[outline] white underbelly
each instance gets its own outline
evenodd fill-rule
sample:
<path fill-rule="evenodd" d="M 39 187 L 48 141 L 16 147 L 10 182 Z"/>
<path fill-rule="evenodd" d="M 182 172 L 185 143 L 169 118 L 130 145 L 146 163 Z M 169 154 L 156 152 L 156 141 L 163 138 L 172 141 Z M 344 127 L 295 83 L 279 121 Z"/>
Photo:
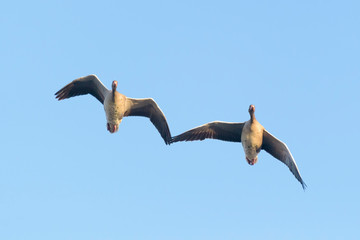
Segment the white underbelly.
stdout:
<path fill-rule="evenodd" d="M 122 107 L 121 108 L 122 102 L 120 101 L 116 101 L 117 103 L 116 105 L 109 95 L 105 99 L 104 104 L 104 108 L 106 115 L 107 122 L 109 123 L 118 125 L 121 121 L 123 117 L 124 111 Z"/>
<path fill-rule="evenodd" d="M 251 141 L 246 141 L 242 142 L 243 147 L 246 157 L 250 159 L 255 159 L 258 154 L 257 150 L 259 147 Z"/>
<path fill-rule="evenodd" d="M 117 124 L 119 124 L 121 122 L 122 118 L 122 113 L 121 115 L 117 109 L 115 109 L 111 108 L 106 111 L 106 118 L 108 123 Z"/>

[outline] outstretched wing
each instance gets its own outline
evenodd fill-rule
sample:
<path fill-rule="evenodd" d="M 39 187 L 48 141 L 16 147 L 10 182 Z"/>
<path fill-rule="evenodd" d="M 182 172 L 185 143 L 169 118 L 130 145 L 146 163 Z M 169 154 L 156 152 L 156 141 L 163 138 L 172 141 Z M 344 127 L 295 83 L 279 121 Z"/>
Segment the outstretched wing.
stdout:
<path fill-rule="evenodd" d="M 296 178 L 302 185 L 303 189 L 307 188 L 305 183 L 302 179 L 299 171 L 295 161 L 290 151 L 286 145 L 286 144 L 281 141 L 272 135 L 264 129 L 263 134 L 263 140 L 262 149 L 263 149 L 274 157 L 282 162 L 287 165 L 290 170 Z"/>
<path fill-rule="evenodd" d="M 225 122 L 215 121 L 200 126 L 192 129 L 174 137 L 171 141 L 171 143 L 181 141 L 186 141 L 203 140 L 207 138 L 213 139 L 217 139 L 227 141 L 237 142 L 241 142 L 241 135 L 244 123 L 233 123 Z"/>
<path fill-rule="evenodd" d="M 81 77 L 72 81 L 72 82 L 68 84 L 57 92 L 55 93 L 57 100 L 61 100 L 69 98 L 80 95 L 90 94 L 94 96 L 96 98 L 103 104 L 106 95 L 109 91 L 97 77 L 96 75 L 89 75 L 87 76 Z"/>
<path fill-rule="evenodd" d="M 126 103 L 126 110 L 124 114 L 124 116 L 141 116 L 150 118 L 150 120 L 157 129 L 164 140 L 166 144 L 170 144 L 171 136 L 171 134 L 165 116 L 159 107 L 154 100 L 150 98 L 144 99 L 139 99 L 127 98 Z"/>

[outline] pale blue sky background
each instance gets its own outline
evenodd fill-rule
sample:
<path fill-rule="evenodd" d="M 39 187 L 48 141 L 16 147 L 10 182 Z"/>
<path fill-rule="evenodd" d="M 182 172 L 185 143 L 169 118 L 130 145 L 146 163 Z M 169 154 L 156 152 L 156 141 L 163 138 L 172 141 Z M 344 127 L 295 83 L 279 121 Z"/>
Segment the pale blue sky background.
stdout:
<path fill-rule="evenodd" d="M 354 1 L 1 1 L 0 10 L 1 125 L 0 196 L 0 239 L 60 239 L 109 239 L 358 239 L 360 222 L 359 158 L 357 152 L 359 146 L 360 2 Z M 241 144 L 211 140 L 166 146 L 148 119 L 137 117 L 123 119 L 118 133 L 111 135 L 106 130 L 105 116 L 101 104 L 89 95 L 58 102 L 53 93 L 74 79 L 89 74 L 96 74 L 108 88 L 114 79 L 119 81 L 118 90 L 129 97 L 140 98 L 153 97 L 165 114 L 173 135 L 213 120 L 240 122 L 248 120 L 248 105 L 256 104 L 256 117 L 272 134 L 287 143 L 308 186 L 305 193 L 286 166 L 265 152 L 260 153 L 256 166 L 247 165 Z"/>

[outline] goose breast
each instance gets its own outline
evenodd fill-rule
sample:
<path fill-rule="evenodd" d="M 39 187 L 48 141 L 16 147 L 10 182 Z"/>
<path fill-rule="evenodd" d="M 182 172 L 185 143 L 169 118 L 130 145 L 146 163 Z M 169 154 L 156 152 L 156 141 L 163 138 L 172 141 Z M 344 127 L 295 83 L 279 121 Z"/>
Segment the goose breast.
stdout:
<path fill-rule="evenodd" d="M 113 93 L 115 94 L 111 93 L 107 94 L 104 101 L 104 108 L 106 115 L 107 121 L 108 123 L 118 125 L 121 121 L 123 117 L 125 111 L 125 107 L 126 97 L 122 94 L 118 92 Z"/>
<path fill-rule="evenodd" d="M 255 120 L 252 123 L 249 119 L 245 124 L 242 131 L 241 140 L 246 157 L 250 160 L 256 160 L 258 154 L 261 148 L 263 139 L 263 127 L 260 123 Z"/>

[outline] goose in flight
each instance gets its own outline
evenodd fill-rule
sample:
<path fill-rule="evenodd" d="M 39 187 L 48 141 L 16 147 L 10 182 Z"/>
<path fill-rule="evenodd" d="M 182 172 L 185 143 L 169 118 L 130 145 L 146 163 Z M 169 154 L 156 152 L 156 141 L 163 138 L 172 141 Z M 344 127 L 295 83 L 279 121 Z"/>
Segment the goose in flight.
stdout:
<path fill-rule="evenodd" d="M 57 99 L 61 100 L 80 95 L 90 94 L 93 96 L 103 104 L 106 115 L 107 123 L 107 130 L 111 133 L 115 133 L 118 129 L 120 123 L 123 117 L 130 116 L 139 116 L 148 117 L 157 129 L 166 144 L 170 144 L 171 136 L 170 131 L 165 116 L 154 100 L 150 98 L 140 99 L 129 98 L 117 91 L 118 81 L 112 81 L 112 90 L 108 90 L 98 78 L 96 75 L 88 75 L 74 80 L 55 93 Z"/>
<path fill-rule="evenodd" d="M 258 161 L 258 154 L 262 148 L 263 149 L 277 159 L 286 164 L 295 177 L 302 185 L 303 189 L 305 189 L 306 185 L 301 176 L 295 161 L 286 144 L 281 141 L 269 133 L 255 118 L 255 105 L 250 105 L 249 110 L 250 120 L 242 123 L 233 123 L 216 121 L 208 123 L 185 132 L 172 138 L 171 143 L 182 141 L 186 141 L 203 140 L 207 138 L 236 142 L 242 142 L 242 144 L 248 164 L 253 165 Z"/>

